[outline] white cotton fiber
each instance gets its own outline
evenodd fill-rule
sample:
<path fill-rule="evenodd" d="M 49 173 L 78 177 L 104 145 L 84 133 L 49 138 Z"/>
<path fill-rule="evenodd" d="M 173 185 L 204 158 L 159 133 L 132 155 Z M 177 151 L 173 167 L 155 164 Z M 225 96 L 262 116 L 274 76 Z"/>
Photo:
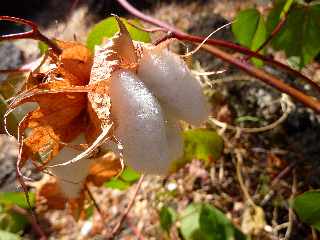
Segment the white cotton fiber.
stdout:
<path fill-rule="evenodd" d="M 158 101 L 146 87 L 144 83 L 132 72 L 125 70 L 118 70 L 112 74 L 110 93 L 112 105 L 111 109 L 112 117 L 116 125 L 115 135 L 121 142 L 123 146 L 123 155 L 124 161 L 135 169 L 142 172 L 159 174 L 167 172 L 168 168 L 169 160 L 164 118 Z"/>
<path fill-rule="evenodd" d="M 89 172 L 89 168 L 92 161 L 84 157 L 83 159 L 65 166 L 59 166 L 50 168 L 51 172 L 57 177 L 59 184 L 62 191 L 68 198 L 75 198 L 79 197 L 79 194 L 83 187 L 83 184 Z M 64 147 L 55 158 L 50 161 L 50 165 L 53 165 L 63 163 L 77 156 L 81 151 L 68 147 Z M 85 139 L 83 134 L 81 134 L 73 141 L 70 144 L 76 145 L 85 143 Z"/>
<path fill-rule="evenodd" d="M 171 114 L 165 112 L 166 133 L 169 149 L 169 158 L 171 161 L 177 160 L 182 156 L 183 152 L 183 140 L 181 128 L 180 128 L 178 120 L 174 118 Z"/>
<path fill-rule="evenodd" d="M 161 105 L 178 118 L 195 125 L 199 125 L 206 120 L 209 114 L 209 108 L 200 84 L 192 75 L 187 66 L 179 56 L 167 50 L 160 47 L 153 48 L 144 48 L 143 55 L 138 70 L 138 75 L 155 96 L 159 99 Z"/>

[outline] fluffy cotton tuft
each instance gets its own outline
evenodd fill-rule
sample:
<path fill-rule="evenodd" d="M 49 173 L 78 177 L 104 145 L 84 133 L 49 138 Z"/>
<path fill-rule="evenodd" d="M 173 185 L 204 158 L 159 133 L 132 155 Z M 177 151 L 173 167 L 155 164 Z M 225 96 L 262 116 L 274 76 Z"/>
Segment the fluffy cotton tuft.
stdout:
<path fill-rule="evenodd" d="M 182 59 L 177 55 L 161 47 L 147 48 L 145 47 L 143 51 L 143 56 L 140 62 L 138 70 L 138 75 L 154 95 L 158 98 L 161 103 L 162 107 L 178 118 L 192 124 L 199 125 L 208 118 L 209 112 L 209 107 L 204 95 L 200 84 L 194 77 Z"/>
<path fill-rule="evenodd" d="M 132 72 L 125 70 L 118 70 L 112 74 L 110 93 L 112 104 L 111 112 L 116 124 L 115 135 L 121 142 L 123 146 L 123 157 L 126 162 L 135 169 L 139 171 L 158 174 L 167 172 L 169 163 L 168 146 L 166 135 L 165 123 L 162 111 L 158 101 L 146 87 L 144 83 Z"/>
<path fill-rule="evenodd" d="M 69 198 L 75 198 L 79 197 L 79 194 L 83 187 L 83 184 L 89 172 L 90 165 L 91 163 L 90 159 L 84 158 L 76 162 L 65 166 L 59 166 L 51 168 L 51 172 L 57 177 L 60 187 L 65 196 Z M 50 162 L 51 165 L 60 164 L 72 159 L 81 153 L 82 151 L 72 148 L 68 147 L 64 147 L 57 156 L 53 158 Z M 73 141 L 69 144 L 76 145 L 85 143 L 85 139 L 83 134 L 81 134 Z"/>

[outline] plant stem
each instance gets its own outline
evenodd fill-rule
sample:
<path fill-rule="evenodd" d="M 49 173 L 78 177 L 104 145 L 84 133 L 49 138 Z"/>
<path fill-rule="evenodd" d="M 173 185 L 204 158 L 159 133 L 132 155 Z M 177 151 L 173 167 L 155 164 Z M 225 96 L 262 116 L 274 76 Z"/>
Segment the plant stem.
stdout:
<path fill-rule="evenodd" d="M 0 20 L 3 20 L 20 24 L 26 25 L 32 28 L 31 29 L 31 30 L 26 32 L 13 34 L 4 35 L 0 36 L 0 41 L 7 40 L 12 40 L 26 38 L 38 40 L 43 42 L 49 46 L 57 55 L 60 55 L 62 52 L 61 48 L 52 40 L 51 40 L 41 33 L 38 28 L 36 24 L 31 21 L 19 18 L 8 16 L 0 16 Z"/>
<path fill-rule="evenodd" d="M 218 46 L 232 49 L 243 54 L 258 58 L 269 64 L 282 69 L 298 78 L 301 78 L 311 85 L 320 93 L 320 86 L 306 76 L 284 64 L 262 55 L 257 52 L 252 51 L 246 48 L 227 41 L 213 39 L 209 39 L 203 47 L 206 50 L 218 57 L 238 67 L 250 75 L 262 80 L 266 83 L 291 96 L 317 112 L 320 112 L 320 102 L 298 90 L 284 83 L 279 79 L 265 72 L 246 63 L 240 61 L 229 54 L 215 47 Z M 193 43 L 201 43 L 205 38 L 188 34 L 170 25 L 143 13 L 136 9 L 126 0 L 117 0 L 119 4 L 123 7 L 130 13 L 136 17 L 144 21 L 165 29 L 169 32 L 162 40 L 171 38 L 175 38 L 179 40 L 192 42 Z"/>

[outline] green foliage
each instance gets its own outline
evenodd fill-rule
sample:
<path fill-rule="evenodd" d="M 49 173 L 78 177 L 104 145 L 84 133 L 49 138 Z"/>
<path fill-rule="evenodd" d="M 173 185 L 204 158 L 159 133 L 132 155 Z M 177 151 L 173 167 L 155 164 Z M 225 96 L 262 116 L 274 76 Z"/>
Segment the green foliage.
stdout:
<path fill-rule="evenodd" d="M 293 202 L 293 207 L 300 219 L 304 222 L 312 226 L 320 232 L 320 191 L 308 191 L 296 197 Z"/>
<path fill-rule="evenodd" d="M 110 180 L 104 183 L 104 186 L 108 188 L 121 190 L 125 190 L 128 188 L 138 180 L 139 180 L 140 176 L 141 175 L 130 167 L 127 167 L 118 178 L 113 178 Z"/>
<path fill-rule="evenodd" d="M 293 4 L 289 13 L 285 24 L 277 35 L 272 39 L 272 46 L 277 50 L 284 50 L 288 58 L 295 57 L 295 61 L 299 61 L 297 67 L 302 67 L 310 62 L 320 51 L 320 4 L 311 5 L 299 4 Z M 276 1 L 276 5 L 270 13 L 267 22 L 267 28 L 270 33 L 274 29 L 280 19 L 281 13 L 284 7 L 284 1 Z"/>
<path fill-rule="evenodd" d="M 3 240 L 20 240 L 22 239 L 19 235 L 11 233 L 6 231 L 0 230 L 0 239 Z"/>
<path fill-rule="evenodd" d="M 11 205 L 17 205 L 22 208 L 28 208 L 28 205 L 25 196 L 26 195 L 22 192 L 0 192 L 0 204 Z M 33 207 L 35 203 L 35 194 L 30 192 L 29 191 L 29 195 L 31 206 L 32 207 Z"/>
<path fill-rule="evenodd" d="M 21 215 L 17 213 L 12 210 L 12 206 L 16 205 L 20 207 L 25 209 L 29 208 L 29 207 L 26 201 L 24 193 L 20 192 L 1 192 L 0 195 L 0 239 L 21 239 L 18 235 L 12 233 L 21 233 L 26 228 L 29 223 L 25 216 Z M 30 202 L 33 207 L 35 203 L 35 197 L 34 193 L 29 193 Z"/>
<path fill-rule="evenodd" d="M 265 41 L 267 37 L 267 33 L 266 26 L 263 16 L 255 9 L 246 9 L 248 10 L 241 11 L 237 14 L 235 21 L 232 25 L 232 30 L 237 40 L 240 44 L 249 48 L 254 51 L 258 49 Z M 257 59 L 251 60 L 258 66 L 262 66 L 262 61 Z"/>
<path fill-rule="evenodd" d="M 140 176 L 141 175 L 130 167 L 127 167 L 122 173 L 120 177 L 123 180 L 127 182 L 133 183 L 139 180 Z"/>
<path fill-rule="evenodd" d="M 38 43 L 38 48 L 39 50 L 41 55 L 43 55 L 48 49 L 48 44 L 47 46 L 44 42 L 40 41 Z"/>
<path fill-rule="evenodd" d="M 175 171 L 194 159 L 204 160 L 207 165 L 214 159 L 218 159 L 222 153 L 223 147 L 223 140 L 216 132 L 212 130 L 198 129 L 188 130 L 183 132 L 184 142 L 184 153 L 182 157 L 174 162 L 171 167 L 171 171 Z"/>
<path fill-rule="evenodd" d="M 109 17 L 95 25 L 91 30 L 87 38 L 87 47 L 92 50 L 93 50 L 95 45 L 99 45 L 104 41 L 102 40 L 107 39 L 113 37 L 119 30 L 119 28 L 116 19 L 113 17 Z M 124 23 L 132 39 L 137 41 L 144 42 L 149 42 L 151 41 L 150 37 L 148 33 L 140 30 L 128 24 L 126 19 L 121 19 Z M 131 22 L 135 25 L 139 26 L 143 26 L 136 20 L 132 20 Z"/>
<path fill-rule="evenodd" d="M 160 214 L 160 222 L 161 228 L 167 232 L 169 232 L 173 224 L 176 220 L 177 214 L 173 208 L 169 207 L 163 206 L 160 211 L 159 216 Z"/>
<path fill-rule="evenodd" d="M 235 228 L 233 224 L 229 221 L 223 213 L 214 207 L 208 204 L 191 204 L 180 214 L 180 231 L 182 235 L 185 240 L 230 240 L 237 239 L 241 240 L 246 238 L 239 230 Z"/>
<path fill-rule="evenodd" d="M 220 156 L 223 149 L 223 140 L 215 131 L 202 129 L 195 129 L 193 130 L 188 130 L 183 133 L 184 137 L 184 159 L 190 160 L 195 159 L 200 159 L 204 160 L 208 162 L 213 159 L 218 159 Z"/>
<path fill-rule="evenodd" d="M 284 50 L 287 56 L 289 62 L 293 67 L 301 68 L 312 61 L 320 52 L 320 6 L 319 2 L 311 3 L 308 4 L 301 1 L 287 0 L 276 0 L 274 6 L 267 16 L 267 22 L 265 23 L 263 16 L 255 9 L 247 9 L 239 12 L 236 17 L 235 21 L 232 25 L 232 30 L 236 39 L 240 44 L 249 48 L 252 50 L 257 50 L 266 40 L 268 35 L 270 35 L 281 19 L 287 15 L 286 21 L 279 32 L 271 39 L 272 47 L 276 50 Z M 262 65 L 261 61 L 254 59 L 253 62 L 258 66 Z"/>

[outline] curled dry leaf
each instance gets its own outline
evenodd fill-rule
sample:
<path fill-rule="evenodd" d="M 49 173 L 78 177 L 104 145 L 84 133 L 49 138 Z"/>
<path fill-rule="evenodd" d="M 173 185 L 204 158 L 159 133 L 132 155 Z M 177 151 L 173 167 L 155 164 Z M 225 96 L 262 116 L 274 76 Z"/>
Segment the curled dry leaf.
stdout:
<path fill-rule="evenodd" d="M 114 37 L 108 40 L 100 46 L 96 46 L 94 58 L 86 47 L 78 43 L 57 41 L 58 46 L 63 50 L 60 56 L 50 50 L 48 54 L 49 61 L 32 73 L 27 82 L 25 90 L 11 101 L 7 115 L 15 108 L 29 102 L 36 102 L 39 108 L 30 112 L 20 121 L 18 138 L 22 147 L 22 161 L 20 167 L 30 158 L 40 171 L 46 168 L 55 176 L 54 180 L 40 186 L 38 196 L 48 200 L 48 206 L 61 208 L 63 204 L 54 205 L 51 201 L 59 200 L 63 203 L 68 202 L 72 209 L 80 209 L 85 198 L 84 185 L 89 183 L 99 186 L 108 179 L 119 174 L 123 166 L 119 158 L 123 155 L 123 160 L 137 170 L 147 173 L 166 173 L 172 161 L 180 157 L 183 152 L 183 142 L 179 122 L 181 120 L 198 125 L 205 121 L 209 113 L 209 108 L 199 83 L 191 74 L 183 59 L 166 49 L 166 43 L 157 46 L 132 41 L 127 30 L 120 19 L 116 17 L 120 30 Z M 115 154 L 109 153 L 100 155 L 111 146 L 114 150 Z"/>

